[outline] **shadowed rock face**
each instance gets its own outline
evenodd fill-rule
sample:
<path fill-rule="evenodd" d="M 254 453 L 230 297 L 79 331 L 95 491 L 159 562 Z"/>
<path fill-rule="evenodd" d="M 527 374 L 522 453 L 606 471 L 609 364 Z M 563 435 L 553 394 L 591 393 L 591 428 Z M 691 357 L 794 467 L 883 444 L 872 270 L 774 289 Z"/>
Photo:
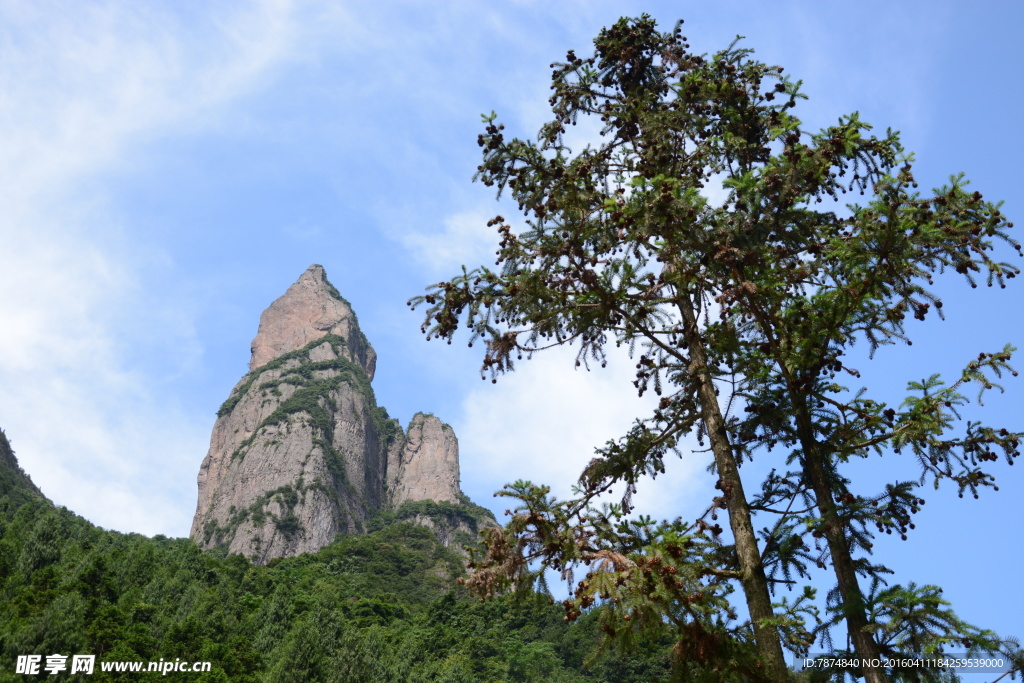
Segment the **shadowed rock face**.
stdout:
<path fill-rule="evenodd" d="M 198 475 L 199 499 L 190 535 L 202 548 L 225 547 L 231 553 L 243 553 L 257 562 L 314 551 L 331 542 L 338 533 L 362 533 L 372 516 L 382 511 L 404 511 L 406 518 L 433 528 L 445 527 L 445 540 L 477 533 L 464 512 L 472 507 L 460 493 L 458 444 L 452 429 L 433 416 L 416 414 L 407 433 L 376 402 L 371 384 L 377 356 L 361 331 L 352 309 L 327 279 L 322 267 L 312 266 L 262 314 L 248 373 L 240 380 L 218 413 L 209 450 Z M 401 505 L 419 500 L 448 504 L 449 523 L 423 522 L 422 510 Z"/>

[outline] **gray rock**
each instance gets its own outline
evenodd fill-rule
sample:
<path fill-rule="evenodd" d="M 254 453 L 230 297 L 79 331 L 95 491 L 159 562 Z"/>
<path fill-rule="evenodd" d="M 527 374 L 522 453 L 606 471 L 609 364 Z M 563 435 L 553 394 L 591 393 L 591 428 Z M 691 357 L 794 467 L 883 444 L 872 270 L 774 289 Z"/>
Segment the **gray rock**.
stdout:
<path fill-rule="evenodd" d="M 255 369 L 287 353 L 295 351 L 328 334 L 336 335 L 346 339 L 348 358 L 361 366 L 371 381 L 375 372 L 376 354 L 360 330 L 355 316 L 349 304 L 328 281 L 323 266 L 313 265 L 281 296 L 262 313 L 257 334 L 252 343 L 251 351 L 250 370 Z"/>
<path fill-rule="evenodd" d="M 217 414 L 209 451 L 198 474 L 199 498 L 190 536 L 203 548 L 222 547 L 264 564 L 272 558 L 314 552 L 340 534 L 362 533 L 375 514 L 402 509 L 398 517 L 429 527 L 448 545 L 456 540 L 474 539 L 480 523 L 494 524 L 488 512 L 471 504 L 460 491 L 458 442 L 452 429 L 433 416 L 416 414 L 407 433 L 377 405 L 371 384 L 377 356 L 361 331 L 353 311 L 327 279 L 322 266 L 312 266 L 263 313 L 253 345 L 249 373 L 239 381 Z M 414 509 L 409 504 L 433 500 Z"/>
<path fill-rule="evenodd" d="M 457 502 L 460 498 L 459 452 L 457 439 L 451 427 L 443 423 L 436 416 L 419 413 L 413 417 L 401 450 L 389 454 L 388 471 L 392 505 L 396 507 L 408 500 L 427 500 Z"/>

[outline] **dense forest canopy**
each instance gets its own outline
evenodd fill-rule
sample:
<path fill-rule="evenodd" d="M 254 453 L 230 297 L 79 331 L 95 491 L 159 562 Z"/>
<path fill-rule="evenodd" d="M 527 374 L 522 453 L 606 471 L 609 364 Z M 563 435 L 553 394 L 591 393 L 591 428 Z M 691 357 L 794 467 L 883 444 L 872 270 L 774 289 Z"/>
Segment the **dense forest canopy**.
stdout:
<path fill-rule="evenodd" d="M 267 567 L 256 566 L 242 556 L 200 551 L 192 541 L 106 531 L 43 498 L 18 469 L 4 437 L 0 436 L 0 623 L 0 681 L 52 680 L 44 670 L 34 677 L 14 674 L 19 655 L 92 654 L 97 662 L 93 675 L 60 673 L 63 680 L 137 680 L 140 673 L 100 671 L 102 662 L 210 661 L 209 673 L 168 674 L 197 681 L 451 681 L 646 681 L 662 677 L 668 669 L 667 643 L 652 642 L 625 661 L 616 656 L 599 656 L 586 668 L 583 662 L 594 653 L 598 630 L 594 617 L 569 626 L 547 596 L 506 596 L 486 604 L 468 597 L 454 580 L 464 574 L 463 557 L 441 545 L 429 530 L 385 515 L 368 534 L 341 538 L 316 554 L 275 560 Z M 417 514 L 431 513 L 422 505 Z"/>

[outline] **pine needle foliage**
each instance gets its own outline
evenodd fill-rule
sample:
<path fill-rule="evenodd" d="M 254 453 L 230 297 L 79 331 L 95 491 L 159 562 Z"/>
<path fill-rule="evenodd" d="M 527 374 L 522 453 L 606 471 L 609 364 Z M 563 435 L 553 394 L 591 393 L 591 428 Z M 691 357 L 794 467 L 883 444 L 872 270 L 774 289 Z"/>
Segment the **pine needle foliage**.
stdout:
<path fill-rule="evenodd" d="M 858 656 L 867 661 L 914 645 L 914 639 L 892 636 L 893 613 L 878 608 L 878 600 L 927 604 L 934 618 L 919 618 L 920 638 L 937 648 L 969 630 L 923 589 L 880 588 L 889 569 L 869 561 L 876 532 L 907 534 L 923 501 L 917 489 L 927 480 L 953 483 L 961 495 L 995 487 L 991 463 L 1017 459 L 1021 433 L 961 419 L 969 386 L 981 396 L 1012 370 L 1012 345 L 977 355 L 950 385 L 938 375 L 909 385 L 907 397 L 897 408 L 841 384 L 837 376 L 860 377 L 846 358 L 856 341 L 866 342 L 872 355 L 889 344 L 910 344 L 906 317 L 942 316 L 942 301 L 930 290 L 938 276 L 960 274 L 968 285 L 1004 286 L 1021 272 L 993 255 L 1000 244 L 1021 250 L 1008 232 L 1014 225 L 960 175 L 928 195 L 917 192 L 912 159 L 893 130 L 877 137 L 855 112 L 818 132 L 808 132 L 793 111 L 804 95 L 782 68 L 763 64 L 737 42 L 712 56 L 692 54 L 679 25 L 665 34 L 646 16 L 622 20 L 599 33 L 590 58 L 570 52 L 552 67 L 551 118 L 532 141 L 507 137 L 495 114 L 485 116 L 478 180 L 511 197 L 525 217 L 519 229 L 501 215 L 492 219 L 499 241 L 495 266 L 467 269 L 409 302 L 426 306 L 424 334 L 451 342 L 461 328 L 485 347 L 481 376 L 495 381 L 522 359 L 556 346 L 574 345 L 577 366 L 605 365 L 608 344 L 627 347 L 636 361 L 636 391 L 660 395 L 658 407 L 620 439 L 601 447 L 579 478 L 574 499 L 556 502 L 545 487 L 519 481 L 499 493 L 519 501 L 505 530 L 490 533 L 468 584 L 484 597 L 532 580 L 531 563 L 560 570 L 572 584 L 574 570 L 587 573 L 563 607 L 570 622 L 594 604 L 611 605 L 605 634 L 626 644 L 639 629 L 673 634 L 680 677 L 758 677 L 781 681 L 779 645 L 803 653 L 814 639 L 816 614 L 806 601 L 766 603 L 769 591 L 810 577 L 809 568 L 833 569 L 838 586 L 822 628 L 844 622 Z M 631 496 L 639 480 L 664 473 L 668 455 L 683 455 L 689 435 L 708 445 L 719 480 L 707 514 L 692 522 L 631 521 Z M 906 451 L 916 456 L 921 480 L 893 482 L 880 493 L 863 493 L 843 474 L 847 461 Z M 748 499 L 737 466 L 752 458 L 773 458 L 781 463 Z M 567 144 L 568 128 L 597 121 L 601 139 L 574 151 Z M 740 582 L 752 623 L 736 624 L 724 598 Z M 594 501 L 616 484 L 626 485 L 621 504 L 603 508 Z M 710 521 L 720 508 L 728 512 L 733 544 Z M 881 666 L 853 672 L 871 681 L 887 680 Z M 754 535 L 752 512 L 774 521 Z M 716 182 L 726 198 L 720 203 L 708 199 Z M 997 640 L 979 638 L 991 652 Z M 840 206 L 845 195 L 863 200 Z"/>

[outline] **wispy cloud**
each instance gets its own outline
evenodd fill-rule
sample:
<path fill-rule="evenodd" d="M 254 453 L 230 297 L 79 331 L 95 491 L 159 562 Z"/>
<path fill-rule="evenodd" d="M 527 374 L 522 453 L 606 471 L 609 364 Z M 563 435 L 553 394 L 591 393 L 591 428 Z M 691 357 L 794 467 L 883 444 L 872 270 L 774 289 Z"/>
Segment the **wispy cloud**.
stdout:
<path fill-rule="evenodd" d="M 639 399 L 632 385 L 634 361 L 621 349 L 612 350 L 607 368 L 594 368 L 591 372 L 575 368 L 574 355 L 570 349 L 556 349 L 539 354 L 531 360 L 518 363 L 516 371 L 499 379 L 497 384 L 483 383 L 464 398 L 462 422 L 455 425 L 459 436 L 464 486 L 486 501 L 490 493 L 519 478 L 551 486 L 553 494 L 564 500 L 598 447 L 624 436 L 636 418 L 650 415 L 658 400 L 651 392 Z M 681 461 L 672 457 L 666 461 L 666 473 L 654 481 L 642 481 L 634 501 L 638 514 L 667 515 L 692 515 L 707 500 L 692 498 L 706 460 L 686 453 Z"/>
<path fill-rule="evenodd" d="M 0 150 L 0 202 L 4 215 L 0 271 L 0 386 L 19 388 L 0 393 L 0 421 L 12 438 L 22 463 L 48 496 L 104 526 L 149 533 L 183 534 L 188 528 L 193 485 L 196 456 L 204 451 L 211 420 L 175 407 L 175 400 L 160 396 L 157 382 L 199 352 L 186 302 L 154 302 L 138 293 L 150 270 L 167 267 L 167 260 L 141 230 L 127 230 L 105 199 L 104 174 L 127 172 L 138 165 L 145 145 L 162 137 L 216 124 L 224 106 L 265 82 L 296 40 L 288 6 L 270 2 L 196 23 L 153 5 L 69 4 L 58 13 L 38 4 L 0 5 L 4 37 L 0 44 L 0 120 L 6 139 Z M 140 362 L 164 364 L 162 371 L 141 371 Z"/>
<path fill-rule="evenodd" d="M 443 230 L 436 232 L 411 232 L 398 236 L 398 240 L 431 275 L 450 275 L 458 271 L 461 266 L 474 267 L 481 264 L 493 263 L 494 248 L 497 241 L 495 229 L 486 225 L 491 216 L 487 216 L 481 212 L 470 211 L 456 214 L 445 218 L 443 222 Z"/>

